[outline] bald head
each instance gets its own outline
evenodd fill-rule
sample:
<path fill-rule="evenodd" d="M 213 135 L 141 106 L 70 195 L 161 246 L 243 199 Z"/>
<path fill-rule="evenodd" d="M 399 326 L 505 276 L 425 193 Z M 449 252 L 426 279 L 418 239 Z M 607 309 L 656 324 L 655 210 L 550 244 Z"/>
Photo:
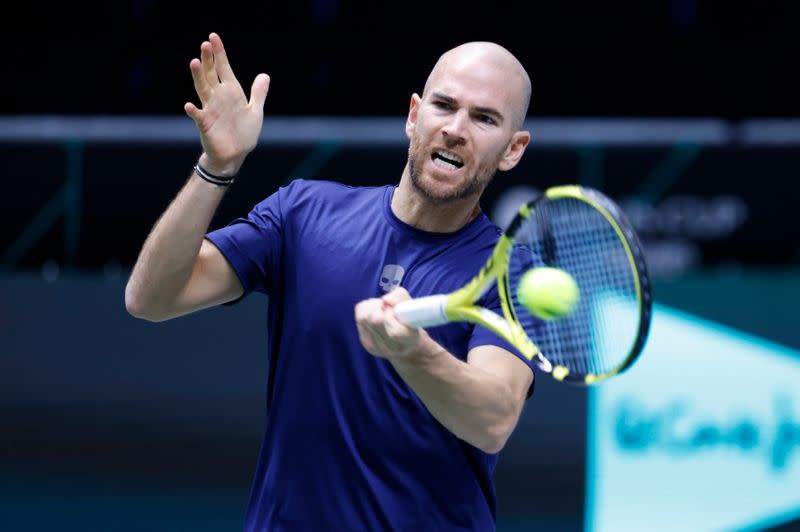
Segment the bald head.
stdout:
<path fill-rule="evenodd" d="M 482 41 L 466 42 L 449 50 L 441 55 L 427 79 L 423 93 L 423 98 L 436 82 L 453 70 L 473 69 L 490 70 L 498 73 L 503 87 L 510 90 L 508 96 L 513 109 L 511 119 L 515 129 L 521 129 L 525 120 L 532 92 L 530 78 L 520 61 L 507 49 L 493 42 Z"/>

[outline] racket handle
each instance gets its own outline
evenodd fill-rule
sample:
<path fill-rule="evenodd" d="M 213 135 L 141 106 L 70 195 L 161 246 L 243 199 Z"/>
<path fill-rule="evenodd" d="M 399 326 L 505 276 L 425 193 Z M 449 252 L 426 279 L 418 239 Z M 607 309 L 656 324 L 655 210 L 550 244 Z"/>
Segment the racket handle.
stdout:
<path fill-rule="evenodd" d="M 399 320 L 410 327 L 422 328 L 444 324 L 450 321 L 447 317 L 445 311 L 445 307 L 447 299 L 447 295 L 434 295 L 409 300 L 399 303 L 394 307 L 394 311 Z"/>

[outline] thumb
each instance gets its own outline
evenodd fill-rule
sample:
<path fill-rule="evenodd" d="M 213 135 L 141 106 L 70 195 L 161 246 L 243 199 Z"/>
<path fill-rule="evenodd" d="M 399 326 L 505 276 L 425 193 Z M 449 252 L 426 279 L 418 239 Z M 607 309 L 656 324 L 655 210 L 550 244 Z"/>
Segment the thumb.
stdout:
<path fill-rule="evenodd" d="M 406 289 L 402 287 L 398 286 L 383 296 L 382 297 L 383 301 L 390 306 L 394 306 L 403 301 L 412 299 L 410 295 Z"/>
<path fill-rule="evenodd" d="M 271 79 L 267 74 L 262 73 L 257 76 L 253 82 L 251 89 L 250 105 L 262 109 L 264 105 L 269 88 Z"/>
<path fill-rule="evenodd" d="M 201 112 L 192 102 L 187 102 L 184 106 L 184 110 L 187 115 L 197 124 L 200 119 Z"/>

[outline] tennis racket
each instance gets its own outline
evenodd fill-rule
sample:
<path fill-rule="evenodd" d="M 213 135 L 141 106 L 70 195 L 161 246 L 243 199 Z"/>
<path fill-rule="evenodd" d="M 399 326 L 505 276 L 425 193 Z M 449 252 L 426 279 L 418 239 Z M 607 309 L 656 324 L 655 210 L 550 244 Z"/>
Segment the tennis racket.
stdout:
<path fill-rule="evenodd" d="M 560 381 L 589 386 L 622 372 L 633 364 L 645 345 L 651 320 L 652 296 L 646 263 L 639 240 L 631 224 L 617 204 L 598 190 L 575 185 L 551 187 L 537 198 L 523 205 L 497 243 L 488 261 L 471 281 L 455 292 L 416 298 L 399 304 L 394 308 L 398 319 L 409 326 L 427 328 L 455 321 L 467 321 L 486 327 L 507 341 L 541 369 Z M 579 300 L 570 313 L 558 319 L 546 320 L 534 316 L 517 298 L 517 288 L 524 273 L 540 265 L 560 269 L 574 277 L 580 292 Z M 503 316 L 481 306 L 481 299 L 496 282 Z"/>

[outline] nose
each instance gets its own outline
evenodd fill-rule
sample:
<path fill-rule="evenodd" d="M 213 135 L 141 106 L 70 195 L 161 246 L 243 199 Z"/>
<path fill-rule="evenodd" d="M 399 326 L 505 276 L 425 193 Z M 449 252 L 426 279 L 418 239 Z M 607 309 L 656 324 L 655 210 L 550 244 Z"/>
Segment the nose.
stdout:
<path fill-rule="evenodd" d="M 466 139 L 466 129 L 468 125 L 468 115 L 465 110 L 459 110 L 451 115 L 449 120 L 444 125 L 441 130 L 446 143 L 449 146 L 459 145 L 465 143 Z"/>

